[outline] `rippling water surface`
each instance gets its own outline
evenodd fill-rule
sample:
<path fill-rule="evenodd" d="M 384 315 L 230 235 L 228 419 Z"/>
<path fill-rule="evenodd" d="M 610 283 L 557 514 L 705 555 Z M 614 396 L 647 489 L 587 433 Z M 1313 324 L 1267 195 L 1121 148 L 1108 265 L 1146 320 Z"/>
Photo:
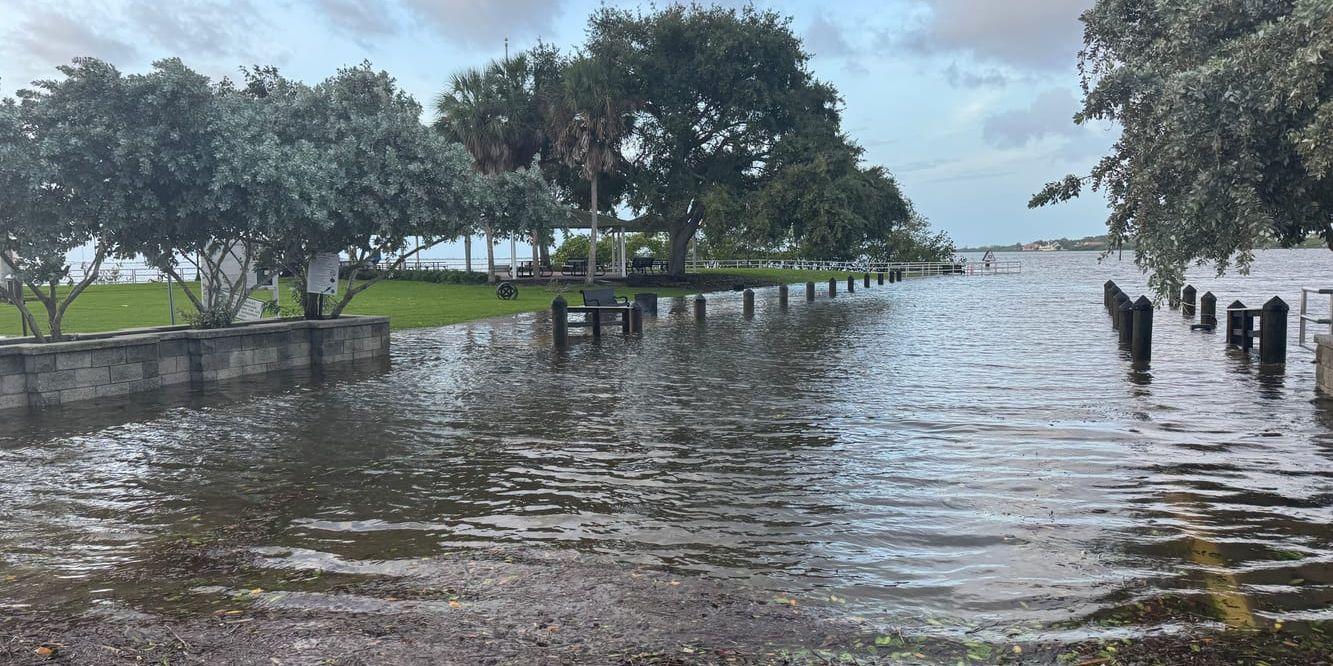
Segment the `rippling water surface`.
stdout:
<path fill-rule="evenodd" d="M 1333 618 L 1333 405 L 1315 398 L 1312 355 L 1293 344 L 1285 371 L 1273 372 L 1224 349 L 1217 336 L 1190 332 L 1177 311 L 1158 310 L 1151 372 L 1132 373 L 1101 307 L 1101 283 L 1109 277 L 1136 294 L 1144 282 L 1128 262 L 1099 265 L 1093 253 L 1022 254 L 1023 275 L 921 279 L 806 303 L 796 288 L 788 312 L 779 311 L 775 290 L 761 290 L 755 319 L 743 319 L 736 294 L 711 297 L 707 325 L 698 326 L 680 309 L 648 323 L 642 340 L 580 340 L 563 356 L 550 351 L 548 323 L 539 315 L 395 334 L 391 368 L 239 383 L 204 394 L 26 416 L 6 414 L 0 430 L 0 579 L 9 576 L 0 604 L 27 604 L 58 589 L 78 600 L 116 594 L 96 583 L 107 571 L 141 562 L 154 539 L 225 523 L 259 506 L 285 527 L 272 545 L 364 561 L 392 560 L 493 544 L 544 544 L 717 577 L 790 594 L 836 595 L 854 612 L 886 622 L 1004 626 L 1085 618 L 1150 599 L 1171 598 L 1223 622 Z M 1262 252 L 1251 277 L 1194 275 L 1199 290 L 1257 305 L 1276 293 L 1295 305 L 1300 286 L 1333 282 L 1333 254 L 1319 251 Z"/>

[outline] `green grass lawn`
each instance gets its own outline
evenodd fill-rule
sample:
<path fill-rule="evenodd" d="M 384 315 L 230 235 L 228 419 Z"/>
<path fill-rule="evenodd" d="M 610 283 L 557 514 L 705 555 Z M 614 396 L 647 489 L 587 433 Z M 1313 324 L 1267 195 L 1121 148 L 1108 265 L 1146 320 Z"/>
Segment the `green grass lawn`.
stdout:
<path fill-rule="evenodd" d="M 571 303 L 581 303 L 579 292 L 582 283 L 564 283 L 559 286 L 520 285 L 519 299 L 511 301 L 497 299 L 493 285 L 440 284 L 412 281 L 384 281 L 359 294 L 348 307 L 347 313 L 389 316 L 394 329 L 440 326 L 495 316 L 547 309 L 555 295 L 563 292 Z M 92 332 L 171 324 L 165 284 L 138 284 L 96 285 L 91 287 L 72 304 L 65 316 L 64 328 L 67 333 Z M 723 278 L 733 275 L 738 282 L 763 283 L 802 283 L 809 280 L 825 282 L 831 277 L 845 279 L 846 273 L 768 269 L 725 269 L 699 272 Z M 667 297 L 698 293 L 697 288 L 631 287 L 616 285 L 617 295 L 631 296 L 636 292 L 651 291 Z M 21 323 L 15 308 L 0 305 L 0 336 L 18 336 Z M 178 313 L 191 307 L 178 284 L 174 301 Z M 33 299 L 30 304 L 40 321 L 45 322 L 44 308 Z M 177 323 L 186 321 L 178 314 Z"/>

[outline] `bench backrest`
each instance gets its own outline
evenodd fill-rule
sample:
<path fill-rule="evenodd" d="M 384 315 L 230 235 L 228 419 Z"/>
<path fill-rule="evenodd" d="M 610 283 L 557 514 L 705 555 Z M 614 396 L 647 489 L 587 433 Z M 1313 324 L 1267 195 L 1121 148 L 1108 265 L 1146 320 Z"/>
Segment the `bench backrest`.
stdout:
<path fill-rule="evenodd" d="M 584 305 L 595 306 L 609 306 L 617 304 L 613 289 L 609 288 L 598 288 L 596 289 L 587 289 L 581 290 Z"/>
<path fill-rule="evenodd" d="M 654 266 L 655 258 L 651 257 L 634 257 L 632 260 L 632 268 L 650 268 Z"/>

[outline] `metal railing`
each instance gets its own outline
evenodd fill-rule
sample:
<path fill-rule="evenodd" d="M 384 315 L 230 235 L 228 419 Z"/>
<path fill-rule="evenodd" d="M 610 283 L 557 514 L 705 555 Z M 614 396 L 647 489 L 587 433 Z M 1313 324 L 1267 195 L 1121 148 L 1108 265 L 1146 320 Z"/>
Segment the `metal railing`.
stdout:
<path fill-rule="evenodd" d="M 691 260 L 686 262 L 686 270 L 741 268 L 763 268 L 774 269 L 874 273 L 901 269 L 907 276 L 921 276 L 954 274 L 979 275 L 1014 274 L 1021 273 L 1022 266 L 1019 260 L 952 262 L 861 262 L 776 259 L 741 259 L 737 260 Z"/>
<path fill-rule="evenodd" d="M 1325 288 L 1303 287 L 1300 300 L 1298 325 L 1299 331 L 1299 345 L 1303 348 L 1314 351 L 1315 345 L 1306 343 L 1307 333 L 1307 324 L 1312 324 L 1318 326 L 1327 326 L 1329 334 L 1333 334 L 1333 288 Z M 1326 295 L 1329 301 L 1328 316 L 1322 317 L 1309 314 L 1308 297 L 1312 294 Z"/>

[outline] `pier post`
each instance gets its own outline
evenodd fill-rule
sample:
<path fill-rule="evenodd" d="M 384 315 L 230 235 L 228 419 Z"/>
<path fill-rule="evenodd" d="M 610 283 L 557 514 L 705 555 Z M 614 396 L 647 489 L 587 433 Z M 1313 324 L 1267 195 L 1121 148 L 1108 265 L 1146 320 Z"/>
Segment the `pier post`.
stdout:
<path fill-rule="evenodd" d="M 805 286 L 806 296 L 806 301 L 813 301 L 815 298 L 815 283 L 812 281 L 807 281 Z"/>
<path fill-rule="evenodd" d="M 868 289 L 871 285 L 870 272 L 865 272 L 863 280 L 863 286 Z"/>
<path fill-rule="evenodd" d="M 1113 296 L 1112 317 L 1112 328 L 1116 330 L 1120 330 L 1123 317 L 1121 312 L 1125 305 L 1132 303 L 1128 296 L 1121 290 L 1117 289 Z"/>
<path fill-rule="evenodd" d="M 1182 291 L 1182 315 L 1188 318 L 1193 319 L 1196 313 L 1196 297 L 1197 291 L 1193 286 L 1187 284 Z"/>
<path fill-rule="evenodd" d="M 889 283 L 892 284 L 897 282 L 897 269 L 890 269 L 889 274 Z"/>
<path fill-rule="evenodd" d="M 641 305 L 637 302 L 632 305 L 629 319 L 630 323 L 629 327 L 632 334 L 641 334 L 643 326 L 643 317 L 644 311 Z"/>
<path fill-rule="evenodd" d="M 553 334 L 555 347 L 559 349 L 565 349 L 568 345 L 568 306 L 566 301 L 563 296 L 557 295 L 553 301 L 551 307 L 553 326 Z"/>
<path fill-rule="evenodd" d="M 883 271 L 879 271 L 876 275 L 877 279 L 877 284 L 881 286 L 885 284 L 885 275 Z"/>
<path fill-rule="evenodd" d="M 1104 307 L 1108 312 L 1112 312 L 1112 307 L 1114 291 L 1117 287 L 1116 282 L 1109 280 L 1104 283 Z"/>
<path fill-rule="evenodd" d="M 1260 316 L 1260 362 L 1270 364 L 1285 364 L 1287 339 L 1287 329 L 1289 306 L 1280 298 L 1275 296 L 1264 304 Z"/>
<path fill-rule="evenodd" d="M 1118 301 L 1117 320 L 1118 338 L 1121 345 L 1126 346 L 1130 346 L 1132 342 L 1134 307 L 1134 302 L 1125 297 Z"/>
<path fill-rule="evenodd" d="M 856 288 L 854 276 L 849 275 L 847 278 L 847 290 L 849 294 L 854 293 Z"/>
<path fill-rule="evenodd" d="M 898 268 L 898 281 L 901 282 L 905 280 L 905 268 Z"/>
<path fill-rule="evenodd" d="M 1216 326 L 1218 321 L 1216 314 L 1216 296 L 1210 291 L 1204 293 L 1200 300 L 1200 322 L 1198 326 L 1204 330 L 1212 331 Z"/>
<path fill-rule="evenodd" d="M 1145 369 L 1149 366 L 1151 358 L 1153 313 L 1153 305 L 1146 297 L 1141 295 L 1133 304 L 1131 350 L 1131 355 L 1134 367 L 1138 369 Z"/>
<path fill-rule="evenodd" d="M 701 293 L 694 298 L 694 311 L 695 319 L 702 322 L 706 316 L 706 299 Z"/>
<path fill-rule="evenodd" d="M 779 308 L 786 309 L 788 305 L 789 295 L 789 287 L 785 284 L 779 285 Z"/>
<path fill-rule="evenodd" d="M 837 282 L 836 278 L 830 278 L 828 288 L 829 286 L 829 297 L 832 298 L 836 297 L 837 293 Z"/>
<path fill-rule="evenodd" d="M 1226 318 L 1226 329 L 1224 338 L 1228 346 L 1236 346 L 1247 352 L 1252 347 L 1252 338 L 1250 334 L 1253 329 L 1253 319 L 1245 313 L 1246 307 L 1241 301 L 1237 300 L 1227 307 Z"/>
<path fill-rule="evenodd" d="M 754 291 L 748 288 L 743 291 L 743 316 L 748 319 L 754 317 Z"/>

